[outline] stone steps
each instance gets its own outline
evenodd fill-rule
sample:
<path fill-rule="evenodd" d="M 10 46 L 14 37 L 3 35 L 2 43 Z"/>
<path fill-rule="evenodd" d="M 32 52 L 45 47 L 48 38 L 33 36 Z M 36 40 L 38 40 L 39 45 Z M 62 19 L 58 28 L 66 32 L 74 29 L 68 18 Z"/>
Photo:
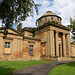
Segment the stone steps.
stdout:
<path fill-rule="evenodd" d="M 57 61 L 56 57 L 55 59 L 51 57 L 47 56 L 43 56 L 42 55 L 41 60 L 52 61 Z"/>
<path fill-rule="evenodd" d="M 70 57 L 58 57 L 58 61 L 75 61 L 75 59 Z"/>
<path fill-rule="evenodd" d="M 52 61 L 75 61 L 75 58 L 67 57 L 68 56 L 64 57 L 56 57 L 58 58 L 46 56 L 42 56 L 41 59 L 41 60 Z"/>

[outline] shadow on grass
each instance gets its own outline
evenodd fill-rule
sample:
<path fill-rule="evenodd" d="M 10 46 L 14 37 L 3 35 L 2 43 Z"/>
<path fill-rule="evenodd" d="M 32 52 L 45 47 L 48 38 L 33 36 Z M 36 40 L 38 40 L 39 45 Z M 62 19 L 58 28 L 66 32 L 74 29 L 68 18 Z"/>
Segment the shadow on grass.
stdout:
<path fill-rule="evenodd" d="M 75 62 L 73 62 L 65 64 L 65 66 L 75 67 Z"/>
<path fill-rule="evenodd" d="M 58 66 L 64 64 L 70 63 L 71 62 L 61 61 L 61 63 L 59 62 L 54 65 Z"/>
<path fill-rule="evenodd" d="M 9 75 L 16 69 L 12 68 L 5 66 L 0 66 L 0 75 Z"/>

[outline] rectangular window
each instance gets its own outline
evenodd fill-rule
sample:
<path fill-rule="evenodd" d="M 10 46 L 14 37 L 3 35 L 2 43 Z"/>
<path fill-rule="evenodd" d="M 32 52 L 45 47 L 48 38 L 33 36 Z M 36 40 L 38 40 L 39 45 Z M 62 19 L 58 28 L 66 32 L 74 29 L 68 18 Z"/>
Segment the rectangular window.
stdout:
<path fill-rule="evenodd" d="M 10 42 L 5 42 L 5 48 L 10 48 Z"/>
<path fill-rule="evenodd" d="M 29 45 L 29 54 L 33 54 L 33 45 Z"/>

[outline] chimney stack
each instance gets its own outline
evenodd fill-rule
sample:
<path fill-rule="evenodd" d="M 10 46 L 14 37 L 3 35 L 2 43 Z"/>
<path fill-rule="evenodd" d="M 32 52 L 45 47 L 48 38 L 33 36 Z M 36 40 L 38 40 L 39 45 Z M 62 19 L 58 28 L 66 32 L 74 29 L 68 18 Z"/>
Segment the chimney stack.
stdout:
<path fill-rule="evenodd" d="M 19 32 L 22 28 L 22 23 L 21 23 L 17 26 L 17 29 Z"/>

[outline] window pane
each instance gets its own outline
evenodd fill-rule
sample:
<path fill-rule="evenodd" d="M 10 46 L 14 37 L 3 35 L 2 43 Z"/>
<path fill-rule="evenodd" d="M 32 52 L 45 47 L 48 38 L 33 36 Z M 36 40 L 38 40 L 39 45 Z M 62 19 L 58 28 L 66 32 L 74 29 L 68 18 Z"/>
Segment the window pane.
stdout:
<path fill-rule="evenodd" d="M 10 43 L 8 43 L 8 48 L 10 48 Z"/>
<path fill-rule="evenodd" d="M 33 54 L 33 51 L 30 51 L 30 54 Z"/>
<path fill-rule="evenodd" d="M 7 42 L 5 42 L 5 48 L 7 48 Z"/>
<path fill-rule="evenodd" d="M 5 44 L 5 48 L 7 48 L 7 44 Z"/>
<path fill-rule="evenodd" d="M 33 45 L 29 45 L 29 54 L 33 54 Z"/>
<path fill-rule="evenodd" d="M 5 42 L 5 48 L 10 48 L 10 42 Z"/>

